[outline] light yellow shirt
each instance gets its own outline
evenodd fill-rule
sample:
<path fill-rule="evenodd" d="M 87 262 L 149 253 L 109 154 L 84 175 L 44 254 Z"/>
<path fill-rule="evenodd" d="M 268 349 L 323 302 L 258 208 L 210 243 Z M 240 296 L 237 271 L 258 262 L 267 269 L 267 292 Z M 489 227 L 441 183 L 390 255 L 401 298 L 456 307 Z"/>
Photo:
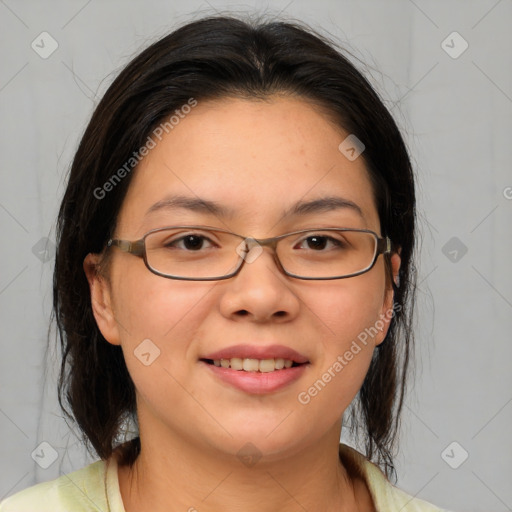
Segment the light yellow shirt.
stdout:
<path fill-rule="evenodd" d="M 15 494 L 0 503 L 0 512 L 125 512 L 120 492 L 115 459 L 111 458 L 108 462 L 101 460 L 93 463 L 79 470 L 49 482 L 40 483 Z M 346 461 L 351 460 L 365 481 L 373 499 L 377 512 L 447 512 L 431 504 L 413 497 L 393 486 L 378 467 L 370 462 L 362 454 L 341 443 L 340 448 L 340 457 Z"/>

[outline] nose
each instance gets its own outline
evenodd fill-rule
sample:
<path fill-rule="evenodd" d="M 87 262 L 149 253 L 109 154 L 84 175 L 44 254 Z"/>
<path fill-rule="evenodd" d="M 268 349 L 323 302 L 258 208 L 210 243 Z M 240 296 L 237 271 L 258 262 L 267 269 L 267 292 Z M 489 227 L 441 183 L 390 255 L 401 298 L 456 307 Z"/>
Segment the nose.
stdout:
<path fill-rule="evenodd" d="M 277 322 L 288 322 L 297 316 L 300 308 L 300 302 L 293 288 L 292 279 L 282 273 L 274 257 L 273 249 L 269 247 L 255 247 L 247 254 L 243 265 L 238 274 L 224 282 L 224 292 L 220 304 L 221 313 L 226 317 L 232 319 L 244 319 L 261 323 L 272 321 Z M 258 249 L 256 258 L 250 253 Z"/>

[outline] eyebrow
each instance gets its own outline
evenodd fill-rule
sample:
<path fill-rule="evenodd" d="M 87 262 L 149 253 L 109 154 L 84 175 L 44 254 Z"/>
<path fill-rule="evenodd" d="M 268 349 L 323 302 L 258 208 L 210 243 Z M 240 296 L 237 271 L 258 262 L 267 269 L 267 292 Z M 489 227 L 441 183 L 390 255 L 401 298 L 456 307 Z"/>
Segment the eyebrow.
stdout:
<path fill-rule="evenodd" d="M 357 204 L 350 200 L 337 196 L 329 196 L 305 202 L 300 200 L 289 209 L 284 212 L 283 217 L 287 217 L 297 215 L 305 215 L 330 211 L 341 209 L 349 209 L 355 212 L 364 219 L 364 215 L 361 208 Z"/>
<path fill-rule="evenodd" d="M 146 217 L 152 213 L 163 210 L 169 210 L 181 208 L 199 213 L 208 214 L 221 217 L 231 217 L 234 215 L 234 211 L 225 207 L 214 201 L 186 196 L 176 195 L 174 196 L 170 196 L 153 204 L 147 211 L 145 215 Z"/>
<path fill-rule="evenodd" d="M 234 217 L 236 211 L 221 205 L 217 202 L 209 200 L 179 195 L 174 195 L 161 200 L 152 205 L 146 212 L 145 217 L 149 216 L 152 213 L 163 210 L 184 209 L 199 213 L 212 215 L 224 218 Z M 283 218 L 307 215 L 343 209 L 350 209 L 364 219 L 364 215 L 361 208 L 357 204 L 350 200 L 337 196 L 329 196 L 308 201 L 299 201 L 293 205 L 283 213 Z"/>

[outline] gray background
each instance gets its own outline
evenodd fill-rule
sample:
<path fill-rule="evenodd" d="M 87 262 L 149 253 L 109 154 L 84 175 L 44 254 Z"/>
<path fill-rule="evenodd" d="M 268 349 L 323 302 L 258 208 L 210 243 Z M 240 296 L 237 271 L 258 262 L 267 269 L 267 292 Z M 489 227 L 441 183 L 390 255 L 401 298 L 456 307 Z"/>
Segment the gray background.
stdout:
<path fill-rule="evenodd" d="M 0 229 L 2 240 L 0 275 L 0 301 L 2 356 L 0 360 L 1 498 L 33 484 L 79 468 L 91 461 L 61 418 L 56 402 L 54 353 L 44 354 L 51 304 L 51 260 L 55 218 L 72 155 L 94 107 L 119 69 L 141 48 L 186 21 L 220 11 L 263 11 L 298 18 L 346 43 L 370 67 L 366 72 L 404 131 L 418 175 L 421 245 L 417 327 L 418 362 L 414 389 L 407 399 L 398 464 L 399 488 L 454 511 L 499 512 L 512 509 L 512 442 L 509 434 L 512 423 L 512 344 L 510 338 L 512 323 L 511 221 L 512 217 L 512 81 L 511 64 L 512 34 L 512 4 L 511 0 L 451 1 L 358 1 L 300 0 L 237 4 L 226 1 L 48 1 L 0 0 L 0 116 L 2 123 L 1 154 Z M 40 32 L 47 31 L 59 46 L 50 57 L 51 41 Z M 30 47 L 33 40 L 43 57 Z"/>

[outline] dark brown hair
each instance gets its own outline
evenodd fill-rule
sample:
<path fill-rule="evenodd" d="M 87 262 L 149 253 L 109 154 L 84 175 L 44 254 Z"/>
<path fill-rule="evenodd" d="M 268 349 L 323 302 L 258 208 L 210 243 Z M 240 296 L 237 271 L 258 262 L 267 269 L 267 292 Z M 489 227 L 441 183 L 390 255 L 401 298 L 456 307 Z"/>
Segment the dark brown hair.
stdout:
<path fill-rule="evenodd" d="M 351 426 L 357 438 L 363 442 L 367 457 L 381 465 L 389 476 L 393 471 L 393 452 L 404 396 L 412 337 L 411 325 L 415 280 L 412 258 L 415 241 L 415 197 L 413 173 L 404 141 L 392 117 L 368 81 L 335 44 L 306 25 L 293 21 L 255 22 L 227 16 L 211 16 L 185 25 L 148 47 L 128 64 L 110 86 L 95 110 L 82 138 L 73 161 L 57 224 L 57 249 L 53 283 L 53 307 L 63 356 L 59 382 L 59 401 L 67 416 L 77 422 L 87 444 L 104 460 L 117 452 L 120 464 L 133 464 L 140 451 L 139 437 L 119 446 L 122 423 L 129 417 L 136 419 L 135 389 L 125 364 L 121 348 L 106 342 L 97 326 L 92 312 L 88 283 L 81 264 L 88 253 L 101 253 L 114 231 L 119 210 L 134 172 L 128 172 L 105 194 L 98 192 L 146 141 L 156 126 L 192 98 L 198 101 L 233 97 L 264 100 L 274 94 L 290 94 L 315 103 L 343 129 L 364 142 L 365 149 L 362 155 L 371 178 L 383 234 L 401 248 L 400 286 L 394 286 L 395 313 L 385 340 L 376 351 L 361 389 L 351 409 Z"/>

